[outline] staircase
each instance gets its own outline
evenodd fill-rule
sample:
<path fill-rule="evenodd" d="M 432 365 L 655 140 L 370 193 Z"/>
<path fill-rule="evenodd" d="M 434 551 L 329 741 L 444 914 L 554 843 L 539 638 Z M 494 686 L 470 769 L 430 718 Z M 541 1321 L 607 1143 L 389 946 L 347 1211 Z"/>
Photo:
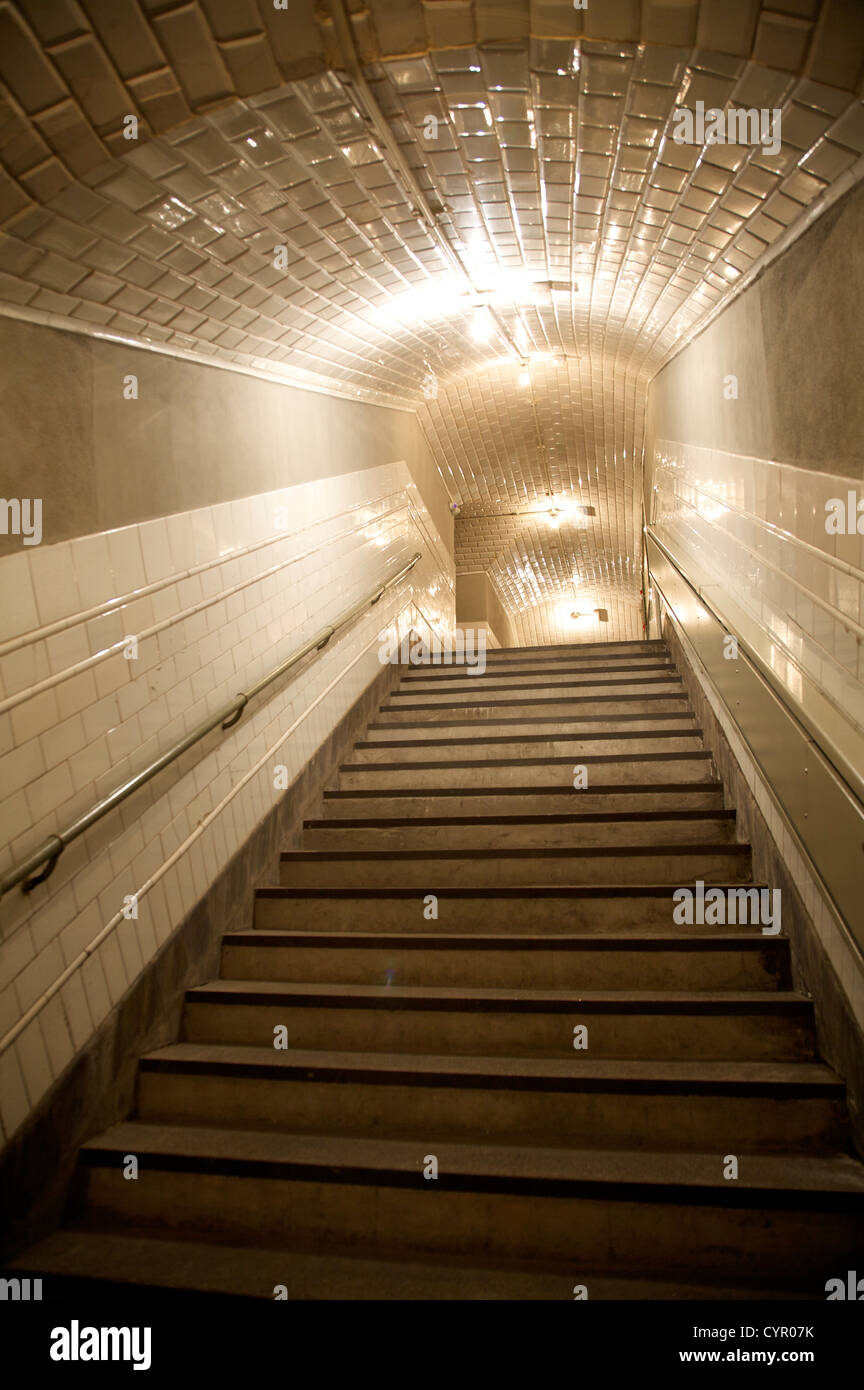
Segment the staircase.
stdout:
<path fill-rule="evenodd" d="M 304 831 L 302 850 L 282 853 L 281 885 L 257 892 L 254 930 L 224 936 L 221 977 L 188 992 L 182 1040 L 141 1059 L 136 1116 L 87 1143 L 80 1155 L 81 1199 L 68 1224 L 16 1262 L 63 1289 L 101 1279 L 157 1289 L 308 1299 L 573 1299 L 584 1286 L 589 1298 L 825 1298 L 824 1283 L 861 1263 L 864 1171 L 850 1151 L 842 1081 L 816 1056 L 812 1003 L 791 987 L 788 939 L 750 927 L 674 926 L 672 889 L 689 884 L 748 885 L 752 861 L 665 646 L 646 642 L 492 651 L 483 676 L 450 667 L 406 671 Z M 125 1155 L 138 1157 L 138 1180 L 123 1178 Z M 575 767 L 587 769 L 587 787 L 573 789 Z"/>

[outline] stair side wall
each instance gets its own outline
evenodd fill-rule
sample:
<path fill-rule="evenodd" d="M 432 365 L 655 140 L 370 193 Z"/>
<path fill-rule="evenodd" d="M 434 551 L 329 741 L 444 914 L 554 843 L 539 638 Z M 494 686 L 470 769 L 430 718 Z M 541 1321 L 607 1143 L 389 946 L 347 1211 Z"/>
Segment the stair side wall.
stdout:
<path fill-rule="evenodd" d="M 815 1002 L 818 1047 L 823 1057 L 847 1083 L 850 1124 L 857 1151 L 864 1154 L 864 1034 L 859 1026 L 831 955 L 823 944 L 813 916 L 805 904 L 803 893 L 809 892 L 812 900 L 813 881 L 807 884 L 803 876 L 792 871 L 762 810 L 770 793 L 755 764 L 748 759 L 748 766 L 733 752 L 729 735 L 706 692 L 706 679 L 681 640 L 674 624 L 665 617 L 662 632 L 681 675 L 699 727 L 704 730 L 705 746 L 711 750 L 724 787 L 726 804 L 736 809 L 738 837 L 752 845 L 754 878 L 782 890 L 782 929 L 791 939 L 794 986 L 812 996 Z"/>
<path fill-rule="evenodd" d="M 398 665 L 383 665 L 376 678 L 341 720 L 310 761 L 147 966 L 0 1155 L 0 1228 L 6 1243 L 0 1247 L 0 1262 L 57 1226 L 63 1213 L 80 1143 L 133 1111 L 139 1056 L 178 1038 L 185 991 L 218 975 L 222 933 L 251 927 L 255 888 L 279 883 L 279 850 L 299 843 L 303 821 L 319 803 L 322 791 L 400 675 Z"/>

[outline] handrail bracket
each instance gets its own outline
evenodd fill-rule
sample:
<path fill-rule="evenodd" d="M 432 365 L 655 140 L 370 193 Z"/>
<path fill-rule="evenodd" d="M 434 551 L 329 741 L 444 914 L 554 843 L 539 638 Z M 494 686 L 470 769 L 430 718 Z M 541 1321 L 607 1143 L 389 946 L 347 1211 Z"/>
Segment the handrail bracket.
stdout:
<path fill-rule="evenodd" d="M 41 873 L 23 881 L 21 886 L 23 894 L 28 894 L 39 885 L 48 879 L 53 872 L 65 847 L 65 842 L 58 836 L 52 837 L 58 846 L 56 850 L 47 861 Z"/>
<path fill-rule="evenodd" d="M 241 702 L 237 710 L 226 720 L 222 722 L 221 727 L 223 731 L 228 730 L 238 723 L 244 712 L 249 698 L 246 694 L 242 694 L 237 697 Z"/>

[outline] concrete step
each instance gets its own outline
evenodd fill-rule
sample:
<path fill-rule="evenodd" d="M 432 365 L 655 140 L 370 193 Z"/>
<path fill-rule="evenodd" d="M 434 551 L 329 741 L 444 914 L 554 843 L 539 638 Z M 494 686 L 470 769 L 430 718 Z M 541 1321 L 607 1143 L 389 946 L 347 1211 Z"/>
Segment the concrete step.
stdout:
<path fill-rule="evenodd" d="M 624 668 L 634 669 L 673 663 L 669 650 L 657 650 L 645 653 L 623 652 L 591 653 L 585 650 L 542 655 L 537 651 L 505 657 L 500 654 L 501 649 L 492 649 L 485 653 L 485 670 L 510 675 L 577 670 L 602 671 Z M 433 660 L 426 663 L 401 663 L 400 677 L 406 679 L 416 678 L 422 680 L 439 676 L 457 679 L 462 675 L 477 675 L 477 663 L 455 660 L 448 662 L 442 659 L 437 662 Z"/>
<path fill-rule="evenodd" d="M 304 821 L 303 848 L 307 850 L 383 851 L 389 848 L 416 849 L 499 849 L 508 847 L 575 848 L 592 845 L 612 847 L 621 839 L 629 845 L 660 846 L 696 842 L 705 845 L 734 843 L 736 826 L 735 811 L 730 810 L 711 813 L 682 811 L 581 815 L 407 817 L 347 817 Z"/>
<path fill-rule="evenodd" d="M 812 1001 L 787 991 L 585 990 L 554 990 L 268 982 L 222 979 L 187 990 L 183 1021 L 184 1037 L 191 1042 L 272 1047 L 276 1029 L 285 1026 L 290 1047 L 302 1050 L 331 1049 L 335 1044 L 348 1051 L 495 1057 L 572 1057 L 576 1028 L 585 1030 L 578 1056 L 604 1059 L 808 1060 L 815 1056 Z"/>
<path fill-rule="evenodd" d="M 458 815 L 471 817 L 524 815 L 539 816 L 577 814 L 638 814 L 686 810 L 691 812 L 723 810 L 723 789 L 721 781 L 709 780 L 702 782 L 611 783 L 582 789 L 562 788 L 560 783 L 522 787 L 505 786 L 467 787 L 461 789 L 427 788 L 421 793 L 403 788 L 384 788 L 348 791 L 331 788 L 323 793 L 321 812 L 323 817 L 408 817 L 420 820 Z"/>
<path fill-rule="evenodd" d="M 578 737 L 589 734 L 611 735 L 637 733 L 692 732 L 696 726 L 694 714 L 683 711 L 640 715 L 632 713 L 605 717 L 602 712 L 595 716 L 573 715 L 562 717 L 542 715 L 531 718 L 512 718 L 504 716 L 491 719 L 465 718 L 433 720 L 419 718 L 415 720 L 386 721 L 383 717 L 367 725 L 366 739 L 373 743 L 396 741 L 409 743 L 417 740 L 432 741 L 446 737 L 463 738 L 510 737 L 518 740 L 522 734 L 555 737 Z"/>
<path fill-rule="evenodd" d="M 364 930 L 373 922 L 377 930 L 412 933 L 429 931 L 431 919 L 440 923 L 440 929 L 453 932 L 490 931 L 509 934 L 535 931 L 552 934 L 624 932 L 669 934 L 681 929 L 682 934 L 714 936 L 725 928 L 704 924 L 676 928 L 671 885 L 654 883 L 630 886 L 596 885 L 544 887 L 528 886 L 485 888 L 433 884 L 423 891 L 413 887 L 384 888 L 300 888 L 268 887 L 256 891 L 254 917 L 256 929 L 317 931 Z M 762 926 L 752 924 L 733 924 L 739 930 L 762 937 Z M 431 893 L 436 899 L 437 918 L 430 919 L 431 906 L 425 901 Z"/>
<path fill-rule="evenodd" d="M 603 660 L 608 657 L 629 656 L 635 658 L 644 656 L 650 658 L 660 654 L 669 656 L 667 644 L 660 638 L 647 641 L 642 640 L 599 643 L 571 643 L 490 649 L 486 654 L 487 664 L 506 664 L 512 661 L 556 661 L 562 658 L 591 659 Z"/>
<path fill-rule="evenodd" d="M 400 679 L 393 692 L 407 694 L 426 691 L 442 692 L 471 690 L 488 685 L 495 686 L 500 683 L 516 689 L 545 682 L 567 683 L 572 679 L 579 681 L 605 681 L 609 679 L 653 677 L 660 675 L 677 676 L 677 670 L 670 658 L 661 658 L 639 661 L 624 659 L 612 662 L 563 662 L 541 666 L 511 663 L 505 668 L 493 666 L 482 670 L 475 666 L 436 666 L 400 669 Z"/>
<path fill-rule="evenodd" d="M 659 694 L 672 695 L 682 692 L 681 676 L 665 672 L 641 675 L 622 672 L 618 675 L 574 677 L 555 679 L 549 676 L 518 684 L 504 679 L 490 680 L 466 677 L 464 681 L 452 687 L 438 686 L 430 680 L 425 687 L 412 688 L 410 692 L 397 688 L 391 694 L 384 708 L 405 709 L 458 701 L 467 704 L 482 704 L 506 698 L 530 702 L 546 700 L 562 700 L 579 697 L 602 701 L 609 697 L 628 695 Z"/>
<path fill-rule="evenodd" d="M 439 933 L 430 930 L 411 936 L 376 931 L 325 933 L 254 931 L 228 933 L 223 937 L 221 974 L 225 979 L 343 984 L 541 989 L 611 989 L 754 990 L 788 989 L 791 983 L 788 940 L 732 932 L 716 936 L 630 935 L 491 935 Z"/>
<path fill-rule="evenodd" d="M 379 1135 L 394 1138 L 515 1143 L 585 1147 L 700 1149 L 720 1153 L 845 1151 L 848 1135 L 843 1082 L 828 1068 L 813 1062 L 605 1060 L 571 1054 L 565 1058 L 445 1056 L 315 1049 L 278 1051 L 273 1048 L 187 1042 L 170 1045 L 141 1059 L 137 1113 L 143 1121 L 301 1132 Z"/>
<path fill-rule="evenodd" d="M 559 696 L 543 699 L 514 696 L 498 698 L 487 697 L 480 703 L 455 697 L 420 704 L 400 705 L 381 704 L 375 724 L 423 723 L 447 722 L 457 718 L 462 722 L 487 721 L 501 718 L 531 720 L 542 718 L 555 718 L 564 721 L 573 716 L 591 719 L 612 719 L 625 715 L 649 716 L 671 714 L 686 718 L 692 717 L 687 696 L 682 688 L 673 694 L 606 695 L 602 698 L 591 697 L 565 698 Z"/>
<path fill-rule="evenodd" d="M 351 756 L 354 763 L 392 763 L 400 760 L 411 761 L 419 756 L 433 758 L 451 755 L 460 761 L 506 757 L 512 759 L 522 758 L 561 757 L 577 761 L 583 753 L 595 756 L 662 752 L 668 754 L 697 750 L 703 748 L 703 731 L 693 727 L 677 730 L 578 733 L 573 735 L 553 734 L 490 735 L 485 728 L 464 736 L 415 739 L 361 740 L 354 745 Z"/>
<path fill-rule="evenodd" d="M 87 1172 L 89 1220 L 102 1226 L 117 1221 L 161 1231 L 204 1233 L 225 1240 L 304 1241 L 326 1253 L 328 1244 L 374 1252 L 378 1248 L 405 1253 L 546 1261 L 578 1258 L 580 1267 L 599 1266 L 634 1275 L 678 1269 L 722 1279 L 755 1272 L 784 1278 L 806 1269 L 815 1282 L 849 1264 L 861 1247 L 864 1188 L 860 1165 L 839 1158 L 821 1162 L 807 1156 L 742 1155 L 743 1172 L 735 1182 L 723 1181 L 723 1155 L 707 1150 L 685 1154 L 646 1150 L 638 1154 L 545 1147 L 498 1146 L 483 1142 L 458 1144 L 430 1135 L 412 1142 L 226 1130 L 126 1123 L 84 1146 L 82 1163 Z M 123 1178 L 126 1153 L 135 1153 L 145 1176 L 132 1183 Z M 426 1179 L 430 1154 L 438 1160 L 438 1178 Z M 687 1242 L 681 1243 L 682 1216 L 687 1224 Z"/>
<path fill-rule="evenodd" d="M 752 872 L 750 845 L 734 843 L 718 844 L 689 843 L 657 846 L 647 844 L 553 848 L 469 849 L 383 850 L 283 851 L 280 856 L 280 883 L 287 887 L 372 887 L 411 886 L 428 891 L 434 882 L 483 887 L 567 884 L 602 884 L 631 885 L 649 881 L 677 886 L 692 882 L 698 876 L 707 883 L 729 882 L 748 883 Z"/>
<path fill-rule="evenodd" d="M 303 1248 L 297 1240 L 273 1249 L 259 1244 L 235 1245 L 183 1238 L 182 1233 L 160 1234 L 131 1226 L 123 1233 L 78 1227 L 54 1233 L 7 1266 L 7 1273 L 43 1278 L 43 1300 L 70 1304 L 72 1300 L 135 1296 L 137 1306 L 147 1307 L 154 1298 L 199 1292 L 210 1297 L 274 1299 L 277 1288 L 290 1301 L 573 1301 L 575 1284 L 573 1260 L 550 1262 L 468 1260 L 452 1253 L 447 1259 L 426 1254 L 420 1259 L 388 1253 L 376 1245 L 374 1258 L 352 1250 L 321 1254 L 315 1247 Z M 651 1277 L 627 1278 L 589 1270 L 579 1261 L 578 1279 L 592 1301 L 707 1301 L 824 1299 L 824 1283 L 815 1286 L 811 1270 L 799 1270 L 796 1282 L 779 1279 L 770 1285 L 739 1279 L 733 1283 L 695 1282 L 689 1270 L 668 1281 Z"/>
<path fill-rule="evenodd" d="M 691 752 L 670 753 L 596 754 L 579 753 L 566 757 L 538 757 L 469 759 L 450 757 L 404 759 L 377 763 L 346 762 L 340 765 L 338 783 L 339 790 L 374 789 L 413 789 L 422 795 L 430 788 L 464 788 L 514 786 L 535 789 L 537 785 L 555 785 L 573 788 L 575 765 L 586 766 L 587 788 L 613 783 L 691 782 L 712 781 L 715 777 L 711 752 L 698 749 Z"/>

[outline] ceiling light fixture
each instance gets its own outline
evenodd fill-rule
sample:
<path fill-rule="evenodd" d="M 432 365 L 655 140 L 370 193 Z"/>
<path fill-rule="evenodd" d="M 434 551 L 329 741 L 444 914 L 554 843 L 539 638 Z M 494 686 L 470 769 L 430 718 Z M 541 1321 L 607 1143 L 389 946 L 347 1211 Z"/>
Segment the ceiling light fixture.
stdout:
<path fill-rule="evenodd" d="M 599 622 L 609 622 L 608 610 L 604 608 L 596 608 L 591 611 L 585 613 L 575 610 L 570 613 L 571 620 L 577 621 L 584 618 L 591 618 L 596 615 Z"/>
<path fill-rule="evenodd" d="M 481 343 L 488 342 L 493 332 L 493 323 L 487 308 L 481 308 L 476 311 L 471 327 L 471 335 L 474 340 Z"/>

